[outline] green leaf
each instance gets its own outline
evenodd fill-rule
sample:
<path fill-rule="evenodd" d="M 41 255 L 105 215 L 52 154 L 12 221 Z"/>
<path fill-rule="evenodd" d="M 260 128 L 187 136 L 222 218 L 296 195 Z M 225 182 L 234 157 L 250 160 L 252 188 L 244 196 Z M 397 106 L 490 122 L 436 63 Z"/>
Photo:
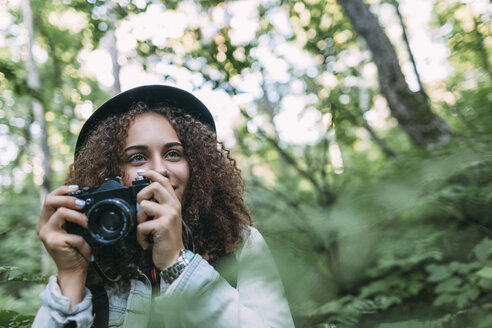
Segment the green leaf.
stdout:
<path fill-rule="evenodd" d="M 470 300 L 474 300 L 477 299 L 480 294 L 480 290 L 479 289 L 475 287 L 470 287 L 472 288 L 468 289 L 467 294 Z"/>
<path fill-rule="evenodd" d="M 492 290 L 492 279 L 483 278 L 479 278 L 476 284 L 477 284 L 477 286 L 484 290 Z"/>
<path fill-rule="evenodd" d="M 492 240 L 488 238 L 484 238 L 473 250 L 474 253 L 476 257 L 479 261 L 483 262 L 489 257 L 492 252 Z"/>
<path fill-rule="evenodd" d="M 452 278 L 446 280 L 442 282 L 437 286 L 435 291 L 438 293 L 449 293 L 458 292 L 462 289 L 458 286 L 464 281 L 460 278 L 456 277 L 452 277 Z"/>
<path fill-rule="evenodd" d="M 490 279 L 492 279 L 492 267 L 483 267 L 482 269 L 475 273 L 479 276 L 483 278 Z"/>
<path fill-rule="evenodd" d="M 430 282 L 437 282 L 442 281 L 452 276 L 453 271 L 448 267 L 443 265 L 439 265 L 431 264 L 426 267 L 426 269 L 430 274 L 427 279 Z"/>
<path fill-rule="evenodd" d="M 398 322 L 384 323 L 377 325 L 376 328 L 423 328 L 427 327 L 423 322 L 416 320 L 413 320 L 409 321 L 404 321 Z"/>
<path fill-rule="evenodd" d="M 42 274 L 25 272 L 21 268 L 10 266 L 0 266 L 0 282 L 3 281 L 20 281 L 37 283 L 41 284 L 45 284 L 49 281 L 49 276 L 43 275 Z M 5 275 L 1 275 L 2 273 Z"/>
<path fill-rule="evenodd" d="M 463 308 L 468 302 L 474 300 L 479 296 L 480 292 L 478 288 L 470 286 L 465 287 L 465 292 L 457 296 L 456 303 L 459 308 Z"/>
<path fill-rule="evenodd" d="M 456 296 L 452 294 L 441 294 L 435 299 L 433 303 L 435 306 L 439 306 L 444 304 L 451 303 L 455 302 L 456 298 Z"/>
<path fill-rule="evenodd" d="M 34 319 L 34 315 L 23 315 L 11 310 L 0 310 L 0 327 L 18 328 L 29 327 L 31 326 Z"/>
<path fill-rule="evenodd" d="M 453 272 L 456 272 L 462 275 L 466 275 L 470 273 L 472 271 L 481 267 L 481 264 L 475 261 L 470 263 L 464 263 L 453 261 L 449 266 L 450 270 L 451 268 Z"/>

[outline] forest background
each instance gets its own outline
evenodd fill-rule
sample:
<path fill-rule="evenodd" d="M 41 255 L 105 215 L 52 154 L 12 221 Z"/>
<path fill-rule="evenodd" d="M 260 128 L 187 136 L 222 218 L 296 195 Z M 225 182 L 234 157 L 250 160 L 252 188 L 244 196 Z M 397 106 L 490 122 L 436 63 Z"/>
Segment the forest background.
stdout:
<path fill-rule="evenodd" d="M 247 182 L 246 196 L 257 225 L 272 247 L 297 327 L 491 327 L 492 253 L 491 219 L 492 199 L 492 134 L 491 3 L 486 0 L 316 0 L 294 1 L 270 0 L 233 1 L 61 0 L 0 0 L 0 326 L 28 327 L 40 303 L 38 295 L 54 267 L 34 232 L 42 197 L 62 183 L 67 165 L 71 162 L 76 136 L 83 122 L 97 106 L 113 94 L 141 84 L 168 83 L 193 91 L 210 107 L 217 121 L 219 139 L 232 149 Z"/>

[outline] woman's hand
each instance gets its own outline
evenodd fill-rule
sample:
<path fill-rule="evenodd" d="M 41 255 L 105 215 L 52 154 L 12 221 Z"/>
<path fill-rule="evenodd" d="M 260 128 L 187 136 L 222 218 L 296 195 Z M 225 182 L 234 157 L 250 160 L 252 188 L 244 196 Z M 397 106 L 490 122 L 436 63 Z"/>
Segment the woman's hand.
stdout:
<path fill-rule="evenodd" d="M 75 223 L 87 229 L 87 217 L 83 214 L 77 211 L 83 208 L 82 202 L 75 197 L 64 194 L 77 190 L 78 186 L 62 186 L 50 193 L 45 197 L 37 227 L 37 232 L 48 252 L 54 260 L 58 270 L 58 282 L 61 288 L 62 294 L 70 298 L 73 304 L 79 303 L 83 298 L 83 293 L 87 271 L 88 261 L 91 256 L 91 248 L 81 236 L 67 233 L 65 229 L 65 224 L 67 221 Z"/>
<path fill-rule="evenodd" d="M 168 178 L 154 171 L 149 171 L 140 174 L 153 182 L 137 194 L 137 201 L 139 204 L 139 209 L 137 215 L 138 226 L 137 227 L 137 239 L 140 245 L 145 249 L 152 247 L 152 258 L 155 267 L 161 271 L 175 263 L 179 256 L 180 250 L 184 249 L 182 238 L 182 226 L 181 205 Z M 149 243 L 148 236 L 152 234 L 153 244 Z M 148 220 L 149 216 L 153 219 Z"/>

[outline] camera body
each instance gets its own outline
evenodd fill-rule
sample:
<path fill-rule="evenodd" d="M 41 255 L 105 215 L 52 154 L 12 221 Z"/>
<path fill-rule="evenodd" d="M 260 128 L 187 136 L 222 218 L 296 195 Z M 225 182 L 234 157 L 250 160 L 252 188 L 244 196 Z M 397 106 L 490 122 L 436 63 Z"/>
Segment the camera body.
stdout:
<path fill-rule="evenodd" d="M 106 179 L 105 183 L 99 187 L 89 188 L 66 194 L 70 196 L 74 196 L 85 201 L 87 205 L 79 211 L 88 217 L 88 228 L 86 229 L 72 222 L 66 222 L 66 232 L 82 236 L 91 246 L 105 244 L 113 244 L 128 237 L 137 224 L 136 214 L 138 209 L 138 204 L 136 198 L 138 192 L 150 184 L 150 181 L 143 177 L 139 176 L 132 182 L 132 186 L 128 187 L 122 185 L 118 177 L 113 179 Z"/>

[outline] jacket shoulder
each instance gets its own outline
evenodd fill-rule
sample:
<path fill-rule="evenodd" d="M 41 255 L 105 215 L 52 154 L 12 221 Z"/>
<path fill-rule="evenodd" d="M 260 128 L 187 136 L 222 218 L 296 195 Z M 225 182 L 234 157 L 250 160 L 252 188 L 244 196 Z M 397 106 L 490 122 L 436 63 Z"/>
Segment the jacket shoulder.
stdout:
<path fill-rule="evenodd" d="M 263 237 L 259 231 L 255 227 L 251 226 L 246 226 L 242 232 L 242 242 L 238 248 L 235 252 L 235 256 L 238 261 L 246 256 L 259 252 L 268 251 L 268 247 Z"/>

